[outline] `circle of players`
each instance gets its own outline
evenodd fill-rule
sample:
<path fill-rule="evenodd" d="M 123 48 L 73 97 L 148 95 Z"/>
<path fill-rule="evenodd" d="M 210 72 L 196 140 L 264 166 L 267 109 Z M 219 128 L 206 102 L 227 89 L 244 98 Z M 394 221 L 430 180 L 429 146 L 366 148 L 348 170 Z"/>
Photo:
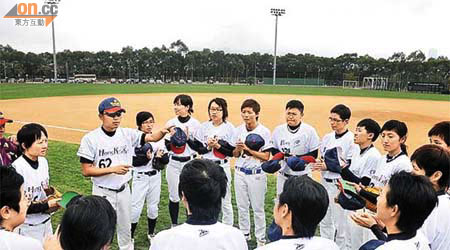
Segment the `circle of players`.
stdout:
<path fill-rule="evenodd" d="M 348 129 L 351 112 L 350 108 L 342 104 L 335 105 L 329 112 L 328 121 L 332 131 L 320 139 L 314 127 L 303 121 L 305 108 L 301 100 L 290 100 L 284 108 L 286 123 L 277 126 L 272 132 L 259 121 L 261 107 L 255 99 L 244 100 L 240 108 L 243 123 L 236 128 L 228 120 L 228 105 L 224 98 L 213 98 L 207 106 L 209 120 L 202 124 L 192 116 L 194 104 L 191 96 L 182 94 L 173 99 L 175 116 L 160 130 L 153 129 L 156 121 L 152 113 L 143 110 L 136 115 L 137 129 L 119 127 L 126 108 L 114 97 L 105 99 L 98 105 L 98 117 L 102 125 L 82 138 L 77 154 L 80 160 L 82 175 L 92 179 L 92 195 L 81 195 L 70 191 L 54 199 L 49 198 L 56 189 L 50 185 L 49 166 L 45 157 L 48 149 L 48 132 L 42 125 L 35 123 L 25 124 L 16 135 L 5 138 L 5 124 L 13 122 L 0 113 L 0 186 L 0 249 L 109 249 L 116 232 L 119 249 L 134 249 L 134 236 L 144 204 L 147 204 L 148 239 L 151 249 L 248 249 L 247 243 L 254 235 L 258 249 L 424 249 L 450 249 L 450 198 L 448 194 L 450 155 L 450 120 L 435 124 L 427 134 L 431 144 L 423 145 L 409 156 L 406 144 L 408 129 L 404 122 L 397 120 L 386 121 L 382 127 L 373 119 L 367 118 L 358 122 L 354 132 Z M 165 171 L 169 194 L 168 208 L 171 221 L 170 229 L 155 234 L 161 190 L 161 171 Z M 276 174 L 277 181 L 272 224 L 266 227 L 265 200 L 267 189 L 267 174 Z M 59 228 L 53 233 L 50 215 L 61 207 L 65 209 Z M 238 228 L 234 227 L 231 188 L 233 178 L 238 216 Z M 182 201 L 187 217 L 186 223 L 178 224 L 179 205 Z M 383 155 L 373 146 L 378 138 L 384 150 Z M 233 177 L 230 166 L 230 159 L 236 158 Z M 254 229 L 252 236 L 250 217 L 253 213 Z M 320 237 L 314 236 L 319 227 Z"/>

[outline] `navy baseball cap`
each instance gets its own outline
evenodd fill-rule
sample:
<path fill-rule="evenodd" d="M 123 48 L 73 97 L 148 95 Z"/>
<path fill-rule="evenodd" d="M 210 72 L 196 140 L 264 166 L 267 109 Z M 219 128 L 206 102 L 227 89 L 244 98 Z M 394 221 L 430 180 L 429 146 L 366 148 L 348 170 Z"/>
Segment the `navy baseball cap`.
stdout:
<path fill-rule="evenodd" d="M 122 108 L 120 103 L 119 100 L 113 97 L 109 97 L 111 98 L 104 99 L 99 105 L 98 107 L 98 111 L 101 115 L 102 114 L 105 112 L 109 113 L 113 113 L 119 111 L 126 112 L 125 109 Z"/>
<path fill-rule="evenodd" d="M 274 173 L 280 169 L 281 169 L 280 161 L 284 159 L 284 154 L 280 152 L 273 156 L 271 160 L 264 162 L 261 166 L 262 170 L 267 173 Z"/>
<path fill-rule="evenodd" d="M 0 112 L 0 125 L 4 125 L 6 123 L 12 123 L 13 121 L 13 120 L 5 118 L 2 112 Z"/>
<path fill-rule="evenodd" d="M 150 143 L 146 143 L 141 147 L 136 147 L 135 150 L 135 155 L 138 156 L 147 157 L 147 152 L 149 151 L 153 152 L 153 148 L 151 144 Z"/>
<path fill-rule="evenodd" d="M 286 162 L 289 168 L 290 168 L 294 171 L 301 171 L 305 170 L 306 166 L 310 163 L 311 163 L 315 162 L 315 158 L 311 156 L 304 156 L 300 157 L 294 156 L 289 156 L 291 157 L 287 158 Z"/>
<path fill-rule="evenodd" d="M 181 128 L 177 127 L 175 129 L 175 134 L 171 136 L 170 140 L 171 146 L 171 151 L 175 153 L 176 154 L 180 154 L 184 152 L 186 147 L 186 144 L 188 140 L 186 133 L 181 129 Z"/>
<path fill-rule="evenodd" d="M 329 171 L 337 173 L 341 173 L 342 169 L 342 166 L 344 163 L 341 157 L 342 153 L 342 149 L 340 148 L 335 147 L 326 151 L 324 157 L 324 161 L 326 166 Z"/>
<path fill-rule="evenodd" d="M 258 151 L 264 146 L 265 142 L 263 138 L 260 135 L 252 133 L 250 134 L 248 134 L 245 140 L 245 145 L 250 149 L 256 151 Z"/>
<path fill-rule="evenodd" d="M 357 210 L 361 209 L 365 207 L 365 200 L 358 195 L 348 190 L 343 191 L 345 192 L 340 192 L 337 199 L 338 204 L 344 209 L 349 210 Z"/>

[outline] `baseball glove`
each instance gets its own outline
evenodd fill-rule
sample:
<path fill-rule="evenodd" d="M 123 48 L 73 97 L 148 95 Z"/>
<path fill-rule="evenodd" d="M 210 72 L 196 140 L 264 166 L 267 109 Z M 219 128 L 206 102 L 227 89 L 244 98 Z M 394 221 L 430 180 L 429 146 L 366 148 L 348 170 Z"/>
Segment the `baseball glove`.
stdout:
<path fill-rule="evenodd" d="M 47 196 L 47 199 L 42 201 L 43 203 L 47 203 L 48 201 L 56 199 L 60 199 L 62 196 L 62 195 L 55 187 L 51 186 L 47 189 L 44 189 L 45 192 Z M 52 213 L 58 210 L 59 208 L 59 206 L 55 206 L 57 207 L 52 207 L 45 211 L 47 213 Z"/>
<path fill-rule="evenodd" d="M 362 197 L 365 201 L 365 207 L 371 211 L 374 212 L 378 211 L 377 210 L 376 203 L 373 203 L 369 201 L 369 200 L 364 197 Z M 370 193 L 374 195 L 375 196 L 379 196 L 381 192 L 381 189 L 377 187 L 368 187 L 364 188 L 365 191 Z"/>
<path fill-rule="evenodd" d="M 152 161 L 152 165 L 153 169 L 158 170 L 160 171 L 164 169 L 165 165 L 166 164 L 164 164 L 159 160 L 161 159 L 157 157 L 153 157 Z"/>

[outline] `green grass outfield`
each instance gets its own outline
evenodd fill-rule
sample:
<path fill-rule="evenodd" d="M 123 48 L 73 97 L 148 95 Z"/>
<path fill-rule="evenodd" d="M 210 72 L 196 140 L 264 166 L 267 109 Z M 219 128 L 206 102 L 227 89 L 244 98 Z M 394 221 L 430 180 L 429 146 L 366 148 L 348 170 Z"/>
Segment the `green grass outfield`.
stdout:
<path fill-rule="evenodd" d="M 338 87 L 317 87 L 295 86 L 270 86 L 260 85 L 256 86 L 238 85 L 202 85 L 198 84 L 188 85 L 175 85 L 127 84 L 3 84 L 0 84 L 0 99 L 11 99 L 58 96 L 92 95 L 103 94 L 126 94 L 149 93 L 246 93 L 269 94 L 317 95 L 330 96 L 346 96 L 365 97 L 388 98 L 418 99 L 429 100 L 450 101 L 450 95 L 433 94 L 409 92 L 379 91 L 374 90 L 346 89 Z"/>

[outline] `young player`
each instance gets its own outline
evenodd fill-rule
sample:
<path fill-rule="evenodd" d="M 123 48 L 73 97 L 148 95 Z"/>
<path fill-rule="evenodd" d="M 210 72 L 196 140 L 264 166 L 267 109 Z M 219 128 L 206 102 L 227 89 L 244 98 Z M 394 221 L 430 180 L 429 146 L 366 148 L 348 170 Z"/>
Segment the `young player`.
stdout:
<path fill-rule="evenodd" d="M 262 162 L 269 159 L 271 146 L 270 141 L 270 130 L 258 122 L 260 111 L 260 106 L 258 102 L 252 99 L 246 99 L 241 106 L 241 116 L 244 122 L 243 124 L 236 128 L 232 143 L 230 144 L 234 147 L 233 154 L 237 158 L 235 170 L 235 182 L 236 202 L 238 207 L 239 223 L 239 227 L 249 241 L 250 237 L 250 219 L 249 206 L 251 205 L 254 213 L 255 229 L 255 236 L 257 241 L 257 245 L 261 246 L 265 244 L 265 233 L 266 227 L 264 205 L 265 194 L 267 190 L 267 178 L 261 167 Z"/>
<path fill-rule="evenodd" d="M 183 167 L 186 163 L 196 157 L 196 152 L 188 145 L 172 145 L 171 141 L 167 137 L 165 141 L 167 150 L 169 151 L 169 162 L 166 169 L 166 176 L 169 192 L 169 211 L 172 227 L 178 225 L 179 203 L 180 199 L 178 187 L 179 177 Z M 176 117 L 169 120 L 166 124 L 166 126 L 173 126 L 180 129 L 186 133 L 186 136 L 193 136 L 200 125 L 199 121 L 191 116 L 194 111 L 193 108 L 193 101 L 191 97 L 187 95 L 182 94 L 177 96 L 176 96 L 173 102 Z"/>
<path fill-rule="evenodd" d="M 317 159 L 320 142 L 320 139 L 315 129 L 309 124 L 302 122 L 302 120 L 304 113 L 304 106 L 302 102 L 298 100 L 291 100 L 286 104 L 285 111 L 285 115 L 286 123 L 276 127 L 272 134 L 272 142 L 274 150 L 272 150 L 272 154 L 274 155 L 279 152 L 283 153 L 285 158 L 292 156 L 302 156 L 309 155 Z M 289 177 L 294 176 L 302 175 L 307 173 L 307 171 L 295 171 L 288 167 L 285 161 L 281 161 L 280 164 L 281 168 L 277 176 L 277 192 L 278 196 L 283 190 L 282 190 L 284 183 Z"/>
<path fill-rule="evenodd" d="M 2 165 L 6 166 L 11 164 L 17 157 L 17 150 L 18 150 L 16 137 L 15 136 L 11 136 L 8 138 L 4 138 L 6 123 L 11 123 L 14 121 L 13 120 L 5 118 L 2 112 L 0 112 L 0 165 Z"/>
<path fill-rule="evenodd" d="M 225 99 L 221 98 L 213 98 L 208 105 L 208 113 L 210 120 L 201 124 L 201 126 L 197 129 L 194 140 L 189 140 L 189 145 L 206 159 L 212 160 L 214 162 L 223 167 L 227 177 L 227 192 L 224 199 L 222 201 L 222 223 L 233 226 L 233 209 L 231 199 L 231 183 L 232 179 L 230 167 L 229 157 L 233 157 L 232 152 L 234 149 L 231 144 L 235 128 L 231 122 L 227 121 L 228 113 L 227 103 Z"/>
<path fill-rule="evenodd" d="M 23 175 L 24 181 L 23 187 L 26 197 L 31 203 L 27 211 L 27 215 L 24 223 L 18 227 L 19 234 L 37 239 L 42 242 L 47 235 L 52 235 L 51 217 L 49 213 L 49 208 L 58 208 L 57 199 L 51 200 L 47 200 L 47 193 L 50 188 L 49 166 L 45 157 L 48 149 L 48 135 L 46 129 L 39 124 L 31 123 L 23 126 L 17 133 L 17 139 L 20 146 L 22 155 L 17 160 L 13 162 L 13 166 L 19 174 Z"/>
<path fill-rule="evenodd" d="M 225 197 L 227 186 L 227 182 L 226 175 L 223 168 L 209 160 L 200 159 L 196 159 L 189 162 L 184 166 L 180 176 L 179 186 L 183 204 L 187 210 L 188 216 L 186 223 L 157 234 L 150 248 L 151 250 L 182 249 L 188 250 L 209 249 L 238 250 L 248 250 L 247 245 L 243 234 L 237 229 L 231 226 L 220 223 L 218 219 L 221 208 L 221 201 Z"/>
<path fill-rule="evenodd" d="M 320 233 L 322 237 L 335 241 L 341 249 L 346 249 L 349 239 L 346 234 L 348 222 L 343 209 L 339 205 L 334 202 L 334 198 L 338 195 L 338 191 L 336 184 L 341 177 L 340 174 L 342 167 L 349 164 L 355 147 L 353 134 L 347 127 L 351 116 L 351 112 L 349 108 L 342 103 L 333 107 L 330 112 L 329 121 L 333 132 L 327 134 L 323 137 L 320 149 L 321 156 L 324 160 L 329 155 L 335 155 L 339 163 L 337 166 L 326 165 L 323 161 L 313 164 L 313 170 L 318 170 L 322 171 L 322 183 L 327 190 L 330 202 L 326 216 L 320 223 Z"/>
<path fill-rule="evenodd" d="M 375 148 L 373 144 L 377 139 L 381 130 L 379 124 L 375 121 L 371 119 L 363 119 L 358 123 L 354 133 L 354 143 L 359 146 L 356 150 L 353 150 L 350 166 L 347 166 L 342 169 L 341 175 L 344 180 L 359 184 L 360 183 L 366 186 L 370 183 L 371 179 L 375 172 L 377 164 L 381 157 L 379 151 Z M 350 249 L 358 249 L 362 244 L 368 240 L 368 235 L 370 235 L 370 231 L 349 222 L 348 225 L 350 231 L 350 235 L 348 244 Z M 350 211 L 346 211 L 347 215 Z"/>
<path fill-rule="evenodd" d="M 387 242 L 377 248 L 379 250 L 396 250 L 400 249 L 405 250 L 430 250 L 428 241 L 424 235 L 418 230 L 423 224 L 425 220 L 430 214 L 437 204 L 438 200 L 435 192 L 430 182 L 422 176 L 416 176 L 406 172 L 401 171 L 392 175 L 387 184 L 383 189 L 377 201 L 377 217 L 385 224 L 388 235 Z"/>
<path fill-rule="evenodd" d="M 147 211 L 148 231 L 147 235 L 150 242 L 154 235 L 155 228 L 158 215 L 158 207 L 160 199 L 161 187 L 161 173 L 162 167 L 168 163 L 169 159 L 163 141 L 147 143 L 144 146 L 135 148 L 135 155 L 133 158 L 133 174 L 132 191 L 131 230 L 131 236 L 134 240 L 134 235 L 144 203 L 147 202 Z M 136 122 L 138 129 L 146 134 L 151 134 L 155 122 L 154 117 L 150 112 L 143 111 L 138 113 L 136 117 Z"/>
<path fill-rule="evenodd" d="M 439 200 L 438 204 L 427 218 L 422 226 L 421 231 L 428 239 L 432 250 L 445 250 L 449 248 L 450 244 L 450 218 L 448 214 L 450 210 L 450 196 L 446 192 L 449 186 L 450 154 L 448 150 L 440 146 L 430 144 L 422 146 L 419 148 L 412 154 L 411 159 L 413 167 L 413 173 L 417 175 L 423 175 L 428 177 L 431 182 Z"/>
<path fill-rule="evenodd" d="M 325 216 L 329 204 L 329 200 L 327 192 L 323 186 L 316 182 L 306 175 L 290 177 L 284 184 L 283 190 L 275 204 L 273 211 L 275 221 L 282 229 L 282 238 L 275 242 L 269 244 L 257 249 L 263 250 L 276 249 L 296 250 L 300 249 L 305 250 L 318 250 L 320 249 L 335 250 L 339 249 L 333 241 L 323 238 L 314 236 L 317 227 L 319 223 Z"/>
<path fill-rule="evenodd" d="M 450 150 L 450 121 L 443 121 L 438 123 L 433 126 L 428 133 L 428 136 L 431 144 L 435 144 L 441 146 Z"/>
<path fill-rule="evenodd" d="M 80 158 L 81 168 L 83 176 L 91 177 L 93 183 L 92 192 L 95 195 L 103 196 L 109 201 L 116 211 L 118 228 L 117 233 L 119 248 L 126 250 L 133 248 L 131 237 L 131 194 L 128 182 L 131 178 L 130 170 L 132 163 L 134 148 L 147 142 L 160 140 L 168 131 L 168 128 L 149 134 L 145 134 L 141 131 L 129 128 L 121 128 L 120 126 L 122 115 L 125 111 L 121 106 L 120 102 L 116 98 L 112 97 L 103 100 L 98 106 L 99 118 L 102 123 L 100 127 L 90 132 L 83 137 L 77 154 Z"/>
<path fill-rule="evenodd" d="M 24 189 L 24 180 L 22 176 L 16 172 L 14 168 L 6 166 L 0 166 L 0 249 L 5 250 L 25 249 L 34 250 L 42 250 L 42 243 L 35 239 L 23 236 L 13 232 L 13 230 L 25 221 L 25 219 L 28 207 L 28 200 L 25 196 Z"/>

